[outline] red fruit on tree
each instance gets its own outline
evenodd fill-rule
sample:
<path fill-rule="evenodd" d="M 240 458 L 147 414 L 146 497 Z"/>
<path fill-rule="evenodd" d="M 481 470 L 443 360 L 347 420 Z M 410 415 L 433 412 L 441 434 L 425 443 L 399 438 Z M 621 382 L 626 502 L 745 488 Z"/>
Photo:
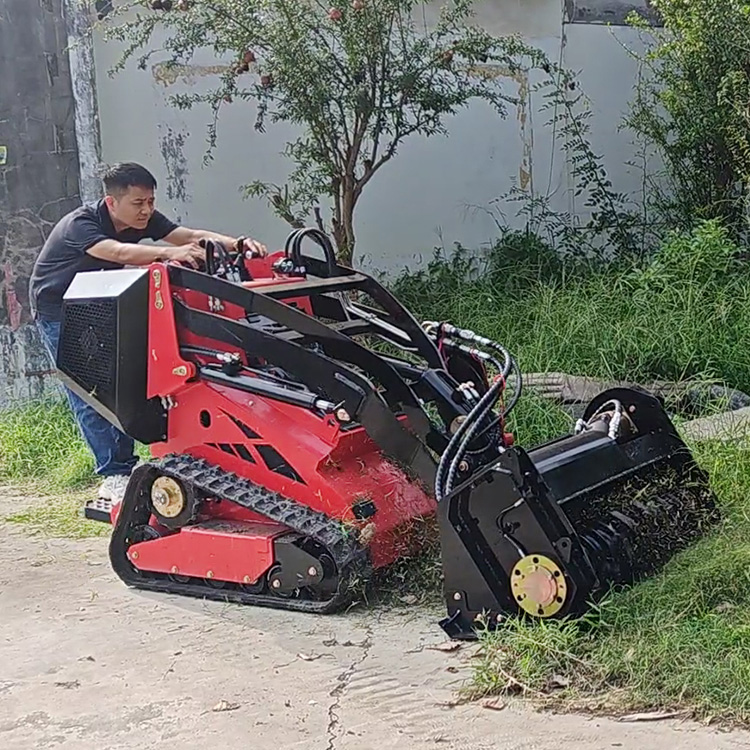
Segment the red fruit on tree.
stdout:
<path fill-rule="evenodd" d="M 261 85 L 265 88 L 270 88 L 273 84 L 273 77 L 269 74 L 262 74 L 260 78 Z"/>
<path fill-rule="evenodd" d="M 359 11 L 364 9 L 365 8 L 365 4 L 364 0 L 353 0 L 352 5 L 352 7 L 355 11 Z"/>
<path fill-rule="evenodd" d="M 256 61 L 256 57 L 253 51 L 249 50 L 244 52 L 243 58 L 243 62 L 249 65 L 250 64 Z"/>
<path fill-rule="evenodd" d="M 333 21 L 339 21 L 342 17 L 342 13 L 340 9 L 336 8 L 331 8 L 328 13 L 329 19 Z"/>

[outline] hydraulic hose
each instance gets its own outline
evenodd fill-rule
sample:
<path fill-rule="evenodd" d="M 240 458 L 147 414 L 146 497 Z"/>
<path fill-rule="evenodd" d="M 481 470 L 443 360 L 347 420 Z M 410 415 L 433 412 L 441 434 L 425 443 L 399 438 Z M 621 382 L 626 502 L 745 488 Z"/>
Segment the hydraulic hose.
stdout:
<path fill-rule="evenodd" d="M 522 378 L 517 364 L 504 346 L 467 329 L 460 329 L 448 323 L 427 322 L 423 324 L 426 330 L 436 332 L 442 343 L 489 362 L 498 370 L 499 376 L 468 414 L 451 439 L 439 463 L 436 477 L 435 492 L 438 502 L 452 489 L 457 471 L 472 442 L 478 437 L 483 436 L 505 419 L 517 402 L 522 388 Z M 496 418 L 485 424 L 488 416 L 501 396 L 511 372 L 516 375 L 516 387 L 510 402 Z M 454 339 L 460 339 L 493 351 L 501 355 L 502 363 L 494 356 L 484 351 L 459 343 Z"/>
<path fill-rule="evenodd" d="M 508 416 L 516 405 L 519 399 L 523 389 L 522 375 L 518 366 L 514 359 L 512 371 L 515 376 L 515 387 L 509 403 L 506 405 L 501 414 L 479 433 L 476 437 L 481 438 L 491 429 L 497 425 L 501 420 L 504 421 Z"/>
<path fill-rule="evenodd" d="M 497 380 L 488 390 L 473 408 L 458 428 L 448 444 L 439 463 L 436 475 L 435 492 L 438 502 L 442 499 L 443 495 L 450 490 L 448 483 L 445 484 L 445 493 L 443 488 L 446 471 L 448 482 L 452 482 L 452 477 L 455 472 L 451 473 L 450 469 L 453 464 L 451 457 L 456 450 L 456 459 L 455 466 L 457 466 L 465 450 L 460 449 L 464 446 L 463 439 L 465 435 L 471 428 L 472 432 L 481 424 L 483 418 L 492 408 L 499 397 L 505 382 L 501 380 Z"/>
<path fill-rule="evenodd" d="M 490 388 L 485 396 L 490 395 L 491 397 L 486 404 L 471 420 L 468 416 L 464 424 L 469 423 L 471 424 L 457 449 L 449 467 L 445 489 L 448 494 L 452 489 L 456 472 L 464 455 L 467 451 L 469 445 L 474 438 L 475 434 L 482 426 L 487 416 L 492 410 L 500 396 L 504 387 L 504 382 L 498 379 Z"/>

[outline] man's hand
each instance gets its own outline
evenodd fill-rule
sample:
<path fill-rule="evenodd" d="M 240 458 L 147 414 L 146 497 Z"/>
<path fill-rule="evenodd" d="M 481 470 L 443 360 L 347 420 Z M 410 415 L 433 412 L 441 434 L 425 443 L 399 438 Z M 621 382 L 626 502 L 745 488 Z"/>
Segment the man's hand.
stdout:
<path fill-rule="evenodd" d="M 210 231 L 183 227 L 178 227 L 162 239 L 181 250 L 190 245 L 194 245 L 203 240 L 211 240 L 221 242 L 226 248 L 242 253 L 243 257 L 266 257 L 268 253 L 266 246 L 259 242 L 250 238 L 244 237 L 235 238 Z"/>
<path fill-rule="evenodd" d="M 191 242 L 186 244 L 170 248 L 169 259 L 175 261 L 186 263 L 192 267 L 196 268 L 205 263 L 206 255 L 205 249 L 195 242 Z"/>
<path fill-rule="evenodd" d="M 248 252 L 251 254 L 251 257 L 266 257 L 268 253 L 266 246 L 257 241 L 250 238 L 241 238 L 242 244 L 241 248 L 238 247 L 244 254 Z M 240 241 L 238 240 L 238 246 Z"/>

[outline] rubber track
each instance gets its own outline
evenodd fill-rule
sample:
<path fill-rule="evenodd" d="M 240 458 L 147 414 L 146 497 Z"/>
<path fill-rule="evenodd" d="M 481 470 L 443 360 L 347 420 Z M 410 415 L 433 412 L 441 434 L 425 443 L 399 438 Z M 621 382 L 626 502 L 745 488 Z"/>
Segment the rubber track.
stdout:
<path fill-rule="evenodd" d="M 110 543 L 110 557 L 114 570 L 127 585 L 142 589 L 290 610 L 324 614 L 338 610 L 350 601 L 353 579 L 368 577 L 370 572 L 367 551 L 341 523 L 320 512 L 293 501 L 206 461 L 185 455 L 176 455 L 142 465 L 133 472 Z M 141 571 L 134 567 L 127 556 L 131 536 L 138 527 L 148 524 L 150 517 L 150 489 L 153 479 L 161 474 L 180 480 L 187 486 L 192 486 L 200 495 L 227 500 L 255 512 L 323 545 L 336 563 L 339 579 L 337 591 L 331 598 L 322 601 L 300 598 L 286 598 L 260 593 L 252 593 L 237 584 L 227 583 L 225 588 L 217 589 L 197 578 L 184 583 L 173 580 L 165 574 Z"/>

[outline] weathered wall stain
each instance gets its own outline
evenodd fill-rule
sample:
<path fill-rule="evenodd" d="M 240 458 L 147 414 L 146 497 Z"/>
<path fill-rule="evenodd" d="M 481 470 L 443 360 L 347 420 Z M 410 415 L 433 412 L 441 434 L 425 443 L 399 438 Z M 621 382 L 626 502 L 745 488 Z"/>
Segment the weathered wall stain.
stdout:
<path fill-rule="evenodd" d="M 7 306 L 7 313 L 11 330 L 15 331 L 20 327 L 21 323 L 23 310 L 19 297 L 19 289 L 17 283 L 17 277 L 10 262 L 6 261 L 3 265 L 3 278 L 6 296 Z"/>
<path fill-rule="evenodd" d="M 187 160 L 185 154 L 186 134 L 175 130 L 169 126 L 160 126 L 160 151 L 164 161 L 167 175 L 166 195 L 169 200 L 185 203 L 190 200 L 187 188 L 189 174 Z"/>
<path fill-rule="evenodd" d="M 523 143 L 518 173 L 518 184 L 521 189 L 533 192 L 533 129 L 531 121 L 532 111 L 530 104 L 530 90 L 527 70 L 511 70 L 507 67 L 494 64 L 484 64 L 472 68 L 471 73 L 479 74 L 488 79 L 506 78 L 515 82 L 518 86 L 516 105 L 516 118 L 519 125 L 519 132 Z"/>
<path fill-rule="evenodd" d="M 56 220 L 44 220 L 44 210 L 24 209 L 8 217 L 0 211 L 0 266 L 3 270 L 3 275 L 0 279 L 0 325 L 10 325 L 14 331 L 22 324 L 30 322 L 28 298 L 28 282 L 34 261 Z"/>
<path fill-rule="evenodd" d="M 75 133 L 78 153 L 79 171 L 79 190 L 82 201 L 91 202 L 102 197 L 102 186 L 100 180 L 100 156 L 101 150 L 100 129 L 96 87 L 96 69 L 92 33 L 92 10 L 89 0 L 62 0 L 62 7 L 67 35 L 67 59 L 72 87 L 75 117 Z M 104 13 L 106 4 L 97 1 L 96 8 L 100 16 Z"/>
<path fill-rule="evenodd" d="M 176 83 L 178 79 L 182 79 L 185 83 L 194 84 L 196 78 L 200 78 L 224 74 L 228 71 L 230 66 L 218 64 L 214 65 L 204 65 L 176 64 L 169 62 L 159 63 L 152 66 L 152 75 L 155 81 L 165 86 L 172 85 Z"/>
<path fill-rule="evenodd" d="M 517 119 L 523 144 L 522 157 L 519 169 L 519 185 L 522 190 L 529 190 L 533 195 L 533 129 L 531 121 L 532 111 L 529 100 L 530 96 L 528 76 L 524 73 L 515 75 L 515 79 L 519 85 L 519 96 L 517 108 Z"/>
<path fill-rule="evenodd" d="M 24 325 L 14 332 L 7 326 L 0 326 L 0 405 L 4 406 L 13 401 L 23 399 L 38 398 L 45 394 L 60 389 L 58 381 L 50 376 L 54 374 L 48 357 L 40 341 L 36 327 L 32 325 Z"/>

